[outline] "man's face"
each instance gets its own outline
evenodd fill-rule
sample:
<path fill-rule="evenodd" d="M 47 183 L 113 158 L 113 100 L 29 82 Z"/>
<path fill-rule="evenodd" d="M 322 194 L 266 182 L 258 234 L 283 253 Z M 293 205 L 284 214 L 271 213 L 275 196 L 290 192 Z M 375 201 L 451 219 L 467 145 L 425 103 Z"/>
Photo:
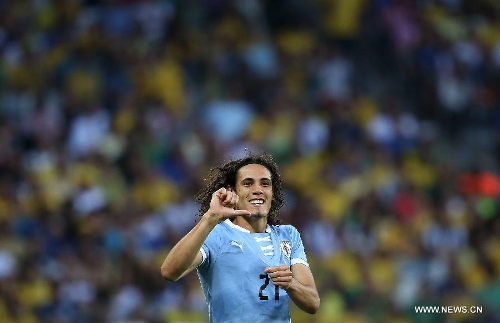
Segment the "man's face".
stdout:
<path fill-rule="evenodd" d="M 267 217 L 270 209 L 273 196 L 273 190 L 272 186 L 271 173 L 266 167 L 259 164 L 249 164 L 239 169 L 236 180 L 236 190 L 235 190 L 239 197 L 237 208 L 247 210 L 251 212 L 252 216 L 256 216 Z"/>

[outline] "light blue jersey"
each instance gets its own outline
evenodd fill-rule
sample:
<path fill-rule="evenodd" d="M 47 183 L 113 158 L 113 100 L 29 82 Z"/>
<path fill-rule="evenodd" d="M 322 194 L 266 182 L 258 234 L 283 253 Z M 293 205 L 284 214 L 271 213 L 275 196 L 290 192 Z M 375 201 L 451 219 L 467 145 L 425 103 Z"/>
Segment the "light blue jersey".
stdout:
<path fill-rule="evenodd" d="M 243 323 L 247 322 L 256 323 L 290 323 L 289 304 L 289 297 L 284 289 L 275 286 L 269 276 L 263 272 L 267 266 L 290 265 L 301 263 L 309 267 L 300 235 L 296 228 L 290 225 L 268 226 L 265 233 L 254 233 L 234 224 L 229 220 L 225 220 L 214 228 L 205 241 L 201 249 L 203 260 L 197 269 L 203 291 L 208 304 L 210 323 Z"/>

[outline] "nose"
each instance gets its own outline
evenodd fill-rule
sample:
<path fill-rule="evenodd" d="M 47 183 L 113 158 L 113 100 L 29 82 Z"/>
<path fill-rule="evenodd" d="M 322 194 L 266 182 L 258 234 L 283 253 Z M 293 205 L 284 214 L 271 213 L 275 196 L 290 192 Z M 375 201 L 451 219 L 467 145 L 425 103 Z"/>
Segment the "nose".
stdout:
<path fill-rule="evenodd" d="M 258 195 L 263 194 L 263 190 L 260 186 L 256 186 L 255 190 L 254 190 L 253 194 Z"/>

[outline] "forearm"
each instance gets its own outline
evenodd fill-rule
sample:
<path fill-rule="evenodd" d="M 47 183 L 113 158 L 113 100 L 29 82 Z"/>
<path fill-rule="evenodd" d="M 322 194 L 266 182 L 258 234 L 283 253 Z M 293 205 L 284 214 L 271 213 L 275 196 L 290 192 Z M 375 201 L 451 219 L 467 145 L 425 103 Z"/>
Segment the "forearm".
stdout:
<path fill-rule="evenodd" d="M 209 209 L 191 231 L 182 238 L 172 249 L 165 259 L 161 267 L 161 274 L 166 280 L 175 281 L 182 277 L 195 268 L 202 260 L 200 250 L 204 242 L 214 227 L 219 223 L 230 217 L 246 215 L 251 213 L 246 210 L 236 210 L 235 207 L 238 200 L 236 193 L 229 189 L 221 188 L 213 193 Z"/>
<path fill-rule="evenodd" d="M 201 248 L 203 243 L 212 229 L 214 228 L 214 224 L 209 222 L 206 218 L 202 218 L 191 231 L 182 238 L 171 250 L 165 259 L 161 267 L 161 273 L 164 278 L 170 281 L 175 281 L 182 277 L 188 270 L 193 270 L 196 264 L 195 261 L 197 256 Z"/>
<path fill-rule="evenodd" d="M 289 286 L 286 290 L 289 296 L 297 307 L 310 314 L 315 314 L 319 309 L 320 303 L 320 299 L 316 287 L 302 284 L 297 279 L 293 278 Z"/>
<path fill-rule="evenodd" d="M 313 276 L 308 266 L 300 263 L 290 266 L 286 264 L 277 266 L 266 267 L 264 271 L 269 274 L 275 286 L 279 286 L 286 290 L 287 293 L 292 300 L 299 308 L 308 313 L 314 314 L 319 310 L 320 300 L 315 284 Z"/>

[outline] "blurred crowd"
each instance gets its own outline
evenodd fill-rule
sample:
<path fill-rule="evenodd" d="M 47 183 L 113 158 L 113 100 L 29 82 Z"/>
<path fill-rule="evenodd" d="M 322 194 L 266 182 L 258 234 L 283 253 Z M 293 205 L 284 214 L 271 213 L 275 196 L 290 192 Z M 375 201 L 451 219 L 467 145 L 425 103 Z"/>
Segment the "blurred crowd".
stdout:
<path fill-rule="evenodd" d="M 310 317 L 293 308 L 292 317 L 295 323 L 369 322 L 500 322 L 500 37 L 500 2 L 496 0 L 99 0 L 0 0 L 0 319 L 1 323 L 207 322 L 206 307 L 195 273 L 173 284 L 161 279 L 159 267 L 169 249 L 195 224 L 198 206 L 193 199 L 210 167 L 250 152 L 268 151 L 276 157 L 285 183 L 286 205 L 281 213 L 284 221 L 296 225 L 302 236 L 323 303 L 318 314 Z M 481 306 L 483 314 L 416 314 L 414 305 Z"/>

